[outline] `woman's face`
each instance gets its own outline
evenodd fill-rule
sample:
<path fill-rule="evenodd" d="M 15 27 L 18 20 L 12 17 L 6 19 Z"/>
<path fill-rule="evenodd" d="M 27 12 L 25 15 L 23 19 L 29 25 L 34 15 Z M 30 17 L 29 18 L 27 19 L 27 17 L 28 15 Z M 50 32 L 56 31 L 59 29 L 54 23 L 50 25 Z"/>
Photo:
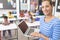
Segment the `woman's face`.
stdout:
<path fill-rule="evenodd" d="M 52 5 L 50 5 L 49 1 L 46 1 L 42 2 L 42 10 L 45 16 L 46 15 L 47 16 L 52 15 Z"/>

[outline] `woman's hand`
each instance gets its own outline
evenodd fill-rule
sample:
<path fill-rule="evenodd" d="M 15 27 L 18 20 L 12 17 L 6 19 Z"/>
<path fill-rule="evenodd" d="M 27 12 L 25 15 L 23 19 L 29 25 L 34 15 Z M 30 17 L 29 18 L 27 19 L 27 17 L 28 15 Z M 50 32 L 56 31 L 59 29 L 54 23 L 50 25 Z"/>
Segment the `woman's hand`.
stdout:
<path fill-rule="evenodd" d="M 36 32 L 34 32 L 29 35 L 36 37 L 41 37 L 40 33 Z"/>
<path fill-rule="evenodd" d="M 49 40 L 49 38 L 40 33 L 36 32 L 32 32 L 34 33 L 31 33 L 31 36 L 42 38 L 46 39 L 44 40 Z"/>

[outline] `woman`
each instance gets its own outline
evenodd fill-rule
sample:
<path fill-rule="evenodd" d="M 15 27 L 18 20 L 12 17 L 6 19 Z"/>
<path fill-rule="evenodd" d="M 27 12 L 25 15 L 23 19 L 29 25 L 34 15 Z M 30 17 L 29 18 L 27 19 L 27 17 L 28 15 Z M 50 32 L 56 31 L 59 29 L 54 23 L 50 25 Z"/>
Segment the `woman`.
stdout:
<path fill-rule="evenodd" d="M 53 6 L 51 0 L 47 1 L 49 0 L 46 0 L 42 1 L 42 10 L 45 16 L 40 18 L 40 29 L 39 33 L 35 32 L 31 33 L 32 36 L 36 36 L 39 37 L 39 40 L 60 40 L 60 20 L 54 16 L 52 14 L 52 10 Z"/>

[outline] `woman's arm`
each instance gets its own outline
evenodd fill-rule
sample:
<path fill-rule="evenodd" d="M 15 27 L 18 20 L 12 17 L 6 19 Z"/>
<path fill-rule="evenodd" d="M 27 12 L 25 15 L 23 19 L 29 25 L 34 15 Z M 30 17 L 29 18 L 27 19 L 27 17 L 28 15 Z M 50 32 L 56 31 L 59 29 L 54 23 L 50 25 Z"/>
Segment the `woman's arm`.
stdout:
<path fill-rule="evenodd" d="M 53 30 L 51 31 L 53 31 L 52 38 L 46 37 L 45 35 L 35 32 L 30 34 L 33 36 L 36 36 L 40 38 L 44 38 L 46 40 L 60 40 L 60 22 L 59 22 L 54 25 L 56 26 L 53 26 Z"/>
<path fill-rule="evenodd" d="M 53 28 L 52 32 L 53 31 L 52 37 L 50 38 L 44 36 L 45 35 L 39 34 L 42 35 L 41 37 L 45 39 L 46 40 L 60 40 L 60 21 L 58 21 L 54 24 Z"/>
<path fill-rule="evenodd" d="M 60 21 L 56 21 L 56 22 L 53 26 L 53 31 L 52 29 L 53 33 L 51 39 L 50 37 L 46 37 L 45 35 L 35 32 L 36 33 L 31 33 L 32 36 L 36 36 L 40 38 L 44 38 L 46 40 L 60 40 Z"/>
<path fill-rule="evenodd" d="M 48 39 L 51 40 L 60 40 L 60 21 L 58 21 L 58 23 L 57 21 L 53 27 L 53 33 L 52 38 Z"/>
<path fill-rule="evenodd" d="M 46 39 L 44 40 L 49 40 L 49 38 L 40 33 L 34 32 L 30 34 L 32 35 L 31 36 L 42 38 Z"/>
<path fill-rule="evenodd" d="M 49 40 L 49 38 L 42 34 L 40 34 L 42 39 L 43 37 L 45 40 Z"/>

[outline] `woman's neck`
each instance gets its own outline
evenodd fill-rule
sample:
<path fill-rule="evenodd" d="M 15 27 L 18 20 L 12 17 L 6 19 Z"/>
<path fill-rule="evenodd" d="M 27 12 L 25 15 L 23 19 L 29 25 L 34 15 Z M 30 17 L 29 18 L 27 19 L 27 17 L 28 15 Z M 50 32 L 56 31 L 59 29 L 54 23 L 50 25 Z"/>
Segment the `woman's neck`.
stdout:
<path fill-rule="evenodd" d="M 50 16 L 45 16 L 45 18 L 49 18 L 47 19 L 54 17 L 53 15 L 48 15 Z"/>
<path fill-rule="evenodd" d="M 49 22 L 55 17 L 52 15 L 50 16 L 45 16 L 44 21 L 48 23 Z"/>

